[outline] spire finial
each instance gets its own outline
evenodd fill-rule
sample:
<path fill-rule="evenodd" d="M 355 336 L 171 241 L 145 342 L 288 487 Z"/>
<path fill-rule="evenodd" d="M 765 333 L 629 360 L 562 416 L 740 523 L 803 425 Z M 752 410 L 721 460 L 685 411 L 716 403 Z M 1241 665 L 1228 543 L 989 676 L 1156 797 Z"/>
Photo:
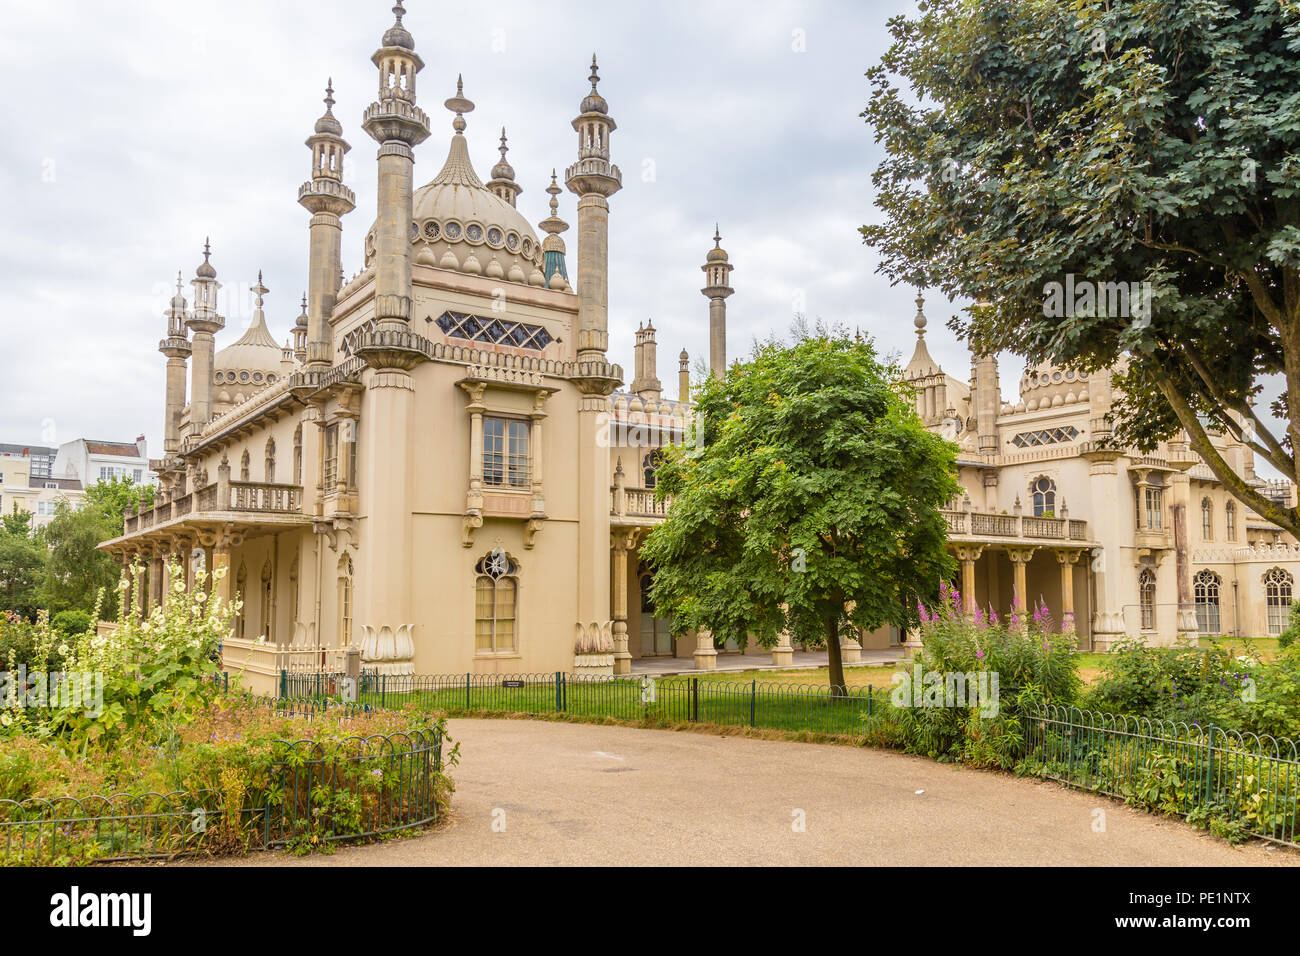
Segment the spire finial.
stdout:
<path fill-rule="evenodd" d="M 506 131 L 505 127 L 503 125 L 501 133 L 499 151 L 504 162 L 508 151 Z"/>
<path fill-rule="evenodd" d="M 263 307 L 263 298 L 270 290 L 264 286 L 262 270 L 259 270 L 257 283 L 249 289 L 255 293 L 255 307 L 260 312 Z"/>
<path fill-rule="evenodd" d="M 178 295 L 182 294 L 183 285 L 182 274 L 182 270 L 178 269 L 176 285 Z"/>
<path fill-rule="evenodd" d="M 336 101 L 333 96 L 334 90 L 332 86 L 332 76 L 327 81 L 326 95 L 324 101 L 327 108 L 326 115 L 332 115 L 332 108 Z"/>
<path fill-rule="evenodd" d="M 474 103 L 463 96 L 463 77 L 458 73 L 456 95 L 446 100 L 444 104 L 446 108 L 457 115 L 452 125 L 457 134 L 462 134 L 467 125 L 462 114 L 473 111 Z"/>
<path fill-rule="evenodd" d="M 304 315 L 307 311 L 307 294 L 305 291 L 302 296 L 301 303 L 301 308 Z"/>
<path fill-rule="evenodd" d="M 923 312 L 924 298 L 919 288 L 915 302 L 917 306 L 917 312 L 914 321 L 918 338 L 923 338 L 928 320 Z"/>
<path fill-rule="evenodd" d="M 205 236 L 204 257 L 205 263 L 208 262 L 210 255 L 210 237 Z"/>
<path fill-rule="evenodd" d="M 596 54 L 593 52 L 591 68 L 591 73 L 589 79 L 592 85 L 592 93 L 597 92 L 597 85 L 599 80 L 597 60 Z"/>
<path fill-rule="evenodd" d="M 396 24 L 400 26 L 405 12 L 403 4 L 403 0 L 396 0 L 394 7 L 392 9 L 396 19 Z"/>
<path fill-rule="evenodd" d="M 715 241 L 715 248 L 720 248 L 720 231 L 719 224 L 715 222 L 715 236 L 713 237 Z"/>

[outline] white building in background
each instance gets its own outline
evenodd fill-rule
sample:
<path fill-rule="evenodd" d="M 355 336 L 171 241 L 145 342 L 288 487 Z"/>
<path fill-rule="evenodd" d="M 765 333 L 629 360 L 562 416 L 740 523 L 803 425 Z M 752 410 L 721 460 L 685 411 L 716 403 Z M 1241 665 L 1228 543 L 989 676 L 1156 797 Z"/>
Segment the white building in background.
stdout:
<path fill-rule="evenodd" d="M 31 512 L 33 527 L 41 527 L 48 523 L 60 501 L 66 500 L 75 507 L 85 498 L 81 480 L 70 478 L 58 478 L 48 475 L 48 462 L 37 456 L 20 453 L 29 449 L 25 445 L 16 452 L 0 450 L 0 513 L 10 514 L 17 510 Z"/>
<path fill-rule="evenodd" d="M 145 436 L 139 435 L 134 443 L 78 439 L 60 445 L 54 465 L 54 476 L 77 479 L 86 485 L 116 477 L 129 479 L 137 484 L 156 484 L 156 477 L 151 471 Z"/>

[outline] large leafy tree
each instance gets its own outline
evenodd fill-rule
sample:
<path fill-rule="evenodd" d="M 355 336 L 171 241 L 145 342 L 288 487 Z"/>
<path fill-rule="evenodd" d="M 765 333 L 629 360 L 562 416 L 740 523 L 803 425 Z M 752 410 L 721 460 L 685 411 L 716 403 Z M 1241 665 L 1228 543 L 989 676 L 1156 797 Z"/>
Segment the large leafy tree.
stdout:
<path fill-rule="evenodd" d="M 708 629 L 716 639 L 772 646 L 783 629 L 797 640 L 828 645 L 831 686 L 845 685 L 838 637 L 849 623 L 868 630 L 888 624 L 912 625 L 919 600 L 932 601 L 952 564 L 945 550 L 946 525 L 938 510 L 957 494 L 954 447 L 923 428 L 915 414 L 911 393 L 897 381 L 897 371 L 880 363 L 871 344 L 822 329 L 786 347 L 774 342 L 758 345 L 750 361 L 733 365 L 724 380 L 708 379 L 696 401 L 697 441 L 668 450 L 658 473 L 658 494 L 674 499 L 668 518 L 650 533 L 641 554 L 654 570 L 652 601 L 681 630 Z"/>
<path fill-rule="evenodd" d="M 1048 359 L 1088 370 L 1119 364 L 1116 439 L 1145 451 L 1185 430 L 1194 449 L 1234 495 L 1278 526 L 1300 536 L 1300 514 L 1265 498 L 1210 443 L 1214 432 L 1235 436 L 1291 480 L 1297 480 L 1300 444 L 1300 9 L 1292 0 L 919 0 L 919 16 L 891 19 L 892 47 L 868 76 L 874 88 L 865 113 L 887 155 L 873 177 L 885 222 L 861 230 L 891 278 L 991 303 L 953 320 L 952 327 L 992 351 L 1010 350 L 1034 361 Z M 1115 296 L 1056 318 L 1045 305 L 1050 286 L 1073 276 L 1094 283 L 1151 283 L 1150 309 L 1122 308 Z M 1281 397 L 1262 410 L 1256 403 L 1264 386 L 1282 380 Z"/>
<path fill-rule="evenodd" d="M 125 478 L 116 477 L 90 485 L 86 490 L 84 499 L 75 505 L 63 500 L 56 507 L 54 515 L 43 531 L 49 553 L 41 597 L 51 612 L 73 609 L 91 610 L 101 587 L 105 591 L 104 613 L 114 614 L 119 568 L 109 555 L 96 549 L 99 543 L 122 534 L 123 516 L 127 505 L 144 499 L 147 506 L 152 503 L 154 492 L 153 486 L 139 486 Z"/>
<path fill-rule="evenodd" d="M 33 533 L 30 512 L 19 510 L 16 504 L 13 511 L 0 518 L 0 611 L 13 611 L 32 619 L 39 609 L 38 592 L 45 568 L 45 554 L 38 536 Z"/>

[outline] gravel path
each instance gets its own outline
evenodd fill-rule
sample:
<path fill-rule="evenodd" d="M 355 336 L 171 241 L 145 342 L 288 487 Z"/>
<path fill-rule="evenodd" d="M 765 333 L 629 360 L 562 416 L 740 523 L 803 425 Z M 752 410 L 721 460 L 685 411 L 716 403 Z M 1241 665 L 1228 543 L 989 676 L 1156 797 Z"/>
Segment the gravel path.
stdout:
<path fill-rule="evenodd" d="M 865 748 L 542 721 L 457 719 L 448 728 L 462 748 L 452 819 L 435 833 L 306 858 L 264 853 L 233 862 L 237 865 L 709 865 L 713 864 L 946 865 L 1298 865 L 1300 853 L 1257 843 L 1235 848 L 1185 824 L 1130 809 L 1114 801 L 1044 783 Z M 1104 811 L 1104 832 L 1095 832 L 1096 810 Z"/>

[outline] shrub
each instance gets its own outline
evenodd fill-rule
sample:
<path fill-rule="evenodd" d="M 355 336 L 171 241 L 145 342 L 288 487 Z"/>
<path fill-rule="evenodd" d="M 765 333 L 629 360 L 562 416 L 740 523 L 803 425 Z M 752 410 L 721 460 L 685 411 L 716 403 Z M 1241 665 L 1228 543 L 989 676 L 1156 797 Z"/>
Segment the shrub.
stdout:
<path fill-rule="evenodd" d="M 91 613 L 84 610 L 77 609 L 62 611 L 54 615 L 51 621 L 51 625 L 56 631 L 65 636 L 74 636 L 82 634 L 90 630 L 92 625 Z"/>
<path fill-rule="evenodd" d="M 1300 634 L 1300 601 L 1296 601 L 1291 604 L 1289 611 L 1288 627 L 1278 636 L 1278 645 L 1281 650 L 1293 645 Z"/>

